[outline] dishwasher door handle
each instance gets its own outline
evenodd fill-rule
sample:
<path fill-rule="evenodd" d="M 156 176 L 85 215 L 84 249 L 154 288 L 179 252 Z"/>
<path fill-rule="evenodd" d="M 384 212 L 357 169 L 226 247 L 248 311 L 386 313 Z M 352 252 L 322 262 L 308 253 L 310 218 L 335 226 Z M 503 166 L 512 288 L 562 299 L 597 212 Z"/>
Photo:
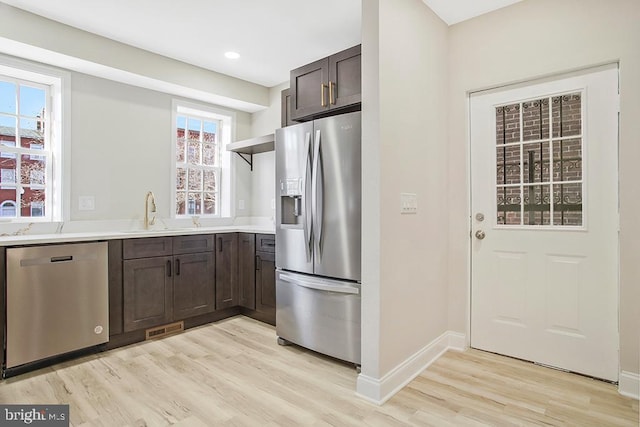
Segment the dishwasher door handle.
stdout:
<path fill-rule="evenodd" d="M 67 256 L 61 256 L 51 257 L 50 260 L 51 263 L 60 262 L 72 261 L 73 260 L 73 256 L 69 255 Z"/>

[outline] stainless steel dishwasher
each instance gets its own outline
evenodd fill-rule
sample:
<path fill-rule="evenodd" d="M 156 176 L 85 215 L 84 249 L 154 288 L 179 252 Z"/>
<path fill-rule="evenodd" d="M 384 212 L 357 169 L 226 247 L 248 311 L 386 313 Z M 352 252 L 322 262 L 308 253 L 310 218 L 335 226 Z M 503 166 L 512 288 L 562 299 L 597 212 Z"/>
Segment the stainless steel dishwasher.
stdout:
<path fill-rule="evenodd" d="M 109 337 L 108 294 L 108 254 L 106 242 L 85 243 L 12 248 L 6 250 L 7 275 L 6 369 L 107 342 Z"/>

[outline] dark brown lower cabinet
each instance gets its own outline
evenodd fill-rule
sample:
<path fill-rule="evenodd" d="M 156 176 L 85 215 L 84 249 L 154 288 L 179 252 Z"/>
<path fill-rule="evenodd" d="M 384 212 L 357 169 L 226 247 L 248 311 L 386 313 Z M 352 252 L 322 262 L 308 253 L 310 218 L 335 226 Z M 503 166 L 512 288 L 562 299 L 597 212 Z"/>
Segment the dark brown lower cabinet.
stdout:
<path fill-rule="evenodd" d="M 113 318 L 114 332 L 127 334 L 176 321 L 202 317 L 218 310 L 232 310 L 241 306 L 244 314 L 275 325 L 275 239 L 273 235 L 246 233 L 221 233 L 214 235 L 199 235 L 129 239 L 110 244 L 110 314 Z"/>
<path fill-rule="evenodd" d="M 216 234 L 215 257 L 215 263 L 216 267 L 215 274 L 216 282 L 215 299 L 216 301 L 215 306 L 217 310 L 238 305 L 238 233 L 223 233 L 221 234 Z"/>
<path fill-rule="evenodd" d="M 215 275 L 214 271 L 215 267 L 214 256 L 211 252 L 187 254 L 174 257 L 173 298 L 173 319 L 177 320 L 204 314 L 209 313 L 215 310 L 215 283 L 213 279 Z"/>
<path fill-rule="evenodd" d="M 255 310 L 256 302 L 256 270 L 255 263 L 256 259 L 255 254 L 255 235 L 252 233 L 239 233 L 239 240 L 238 263 L 238 275 L 239 305 L 244 308 Z"/>
<path fill-rule="evenodd" d="M 123 307 L 124 331 L 127 332 L 151 327 L 170 322 L 172 318 L 171 304 L 173 279 L 171 273 L 173 258 L 168 256 L 164 257 L 142 258 L 123 261 Z"/>
<path fill-rule="evenodd" d="M 209 313 L 215 311 L 215 282 L 214 235 L 194 235 L 188 236 L 131 239 L 123 241 L 122 252 L 124 259 L 122 263 L 122 312 L 124 333 L 161 325 L 174 321 Z"/>
<path fill-rule="evenodd" d="M 275 324 L 276 306 L 275 277 L 275 253 L 265 252 L 256 252 L 256 278 L 255 283 L 256 295 L 255 310 L 264 315 L 269 319 L 273 319 L 270 323 Z"/>

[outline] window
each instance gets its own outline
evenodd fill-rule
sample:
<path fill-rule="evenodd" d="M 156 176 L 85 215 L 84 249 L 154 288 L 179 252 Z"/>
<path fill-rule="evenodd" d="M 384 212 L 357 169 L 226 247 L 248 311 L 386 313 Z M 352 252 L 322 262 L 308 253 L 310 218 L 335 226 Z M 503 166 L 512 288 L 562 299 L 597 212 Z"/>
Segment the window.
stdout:
<path fill-rule="evenodd" d="M 583 211 L 583 164 L 582 159 L 583 97 L 581 91 L 496 107 L 496 182 L 497 224 L 503 226 L 535 227 L 546 226 L 580 227 L 584 224 Z"/>
<path fill-rule="evenodd" d="M 68 84 L 69 74 L 52 68 L 0 55 L 0 167 L 2 171 L 0 191 L 0 206 L 13 206 L 14 214 L 16 221 L 32 221 L 34 217 L 39 221 L 62 221 L 63 192 L 62 187 L 63 173 L 62 169 L 63 137 L 63 108 L 68 109 Z"/>
<path fill-rule="evenodd" d="M 33 143 L 29 145 L 32 150 L 40 150 L 44 149 L 44 146 L 41 144 L 37 144 Z M 43 156 L 37 155 L 32 154 L 30 158 L 31 158 L 31 160 L 41 161 L 45 160 Z"/>
<path fill-rule="evenodd" d="M 44 203 L 40 202 L 32 202 L 30 208 L 32 217 L 39 217 L 44 216 Z"/>
<path fill-rule="evenodd" d="M 0 151 L 0 157 L 1 158 L 11 158 L 15 159 L 15 153 L 6 152 L 6 151 Z M 10 141 L 0 140 L 0 145 L 1 146 L 15 147 L 15 141 L 11 140 Z M 2 135 L 0 135 L 1 139 Z"/>
<path fill-rule="evenodd" d="M 15 217 L 16 215 L 16 204 L 14 201 L 6 200 L 7 201 L 3 201 L 0 205 L 0 217 Z"/>
<path fill-rule="evenodd" d="M 3 187 L 9 186 L 7 188 L 15 187 L 16 179 L 16 173 L 15 169 L 7 169 L 4 168 L 0 169 L 0 181 Z"/>
<path fill-rule="evenodd" d="M 200 216 L 205 217 L 218 217 L 229 216 L 230 209 L 229 196 L 230 191 L 229 180 L 229 155 L 223 148 L 231 139 L 232 113 L 208 108 L 204 106 L 174 102 L 174 128 L 173 137 L 175 150 L 174 161 L 174 178 L 173 185 L 174 193 L 173 202 L 174 208 L 173 212 L 176 217 Z"/>

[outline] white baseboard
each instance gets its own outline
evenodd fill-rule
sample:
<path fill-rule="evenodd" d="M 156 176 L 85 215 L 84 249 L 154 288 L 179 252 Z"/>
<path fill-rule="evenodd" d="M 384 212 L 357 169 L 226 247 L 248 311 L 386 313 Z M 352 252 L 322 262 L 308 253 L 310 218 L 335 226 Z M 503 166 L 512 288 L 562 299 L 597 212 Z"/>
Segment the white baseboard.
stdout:
<path fill-rule="evenodd" d="M 640 400 L 640 375 L 638 374 L 625 371 L 621 371 L 619 375 L 619 382 L 618 389 L 619 393 L 625 396 Z"/>
<path fill-rule="evenodd" d="M 376 404 L 382 405 L 395 394 L 399 391 L 448 350 L 452 350 L 463 351 L 466 347 L 466 338 L 465 334 L 455 332 L 451 331 L 447 331 L 417 352 L 408 358 L 389 372 L 379 379 L 368 376 L 361 373 L 358 377 L 357 382 L 357 390 L 356 394 L 364 399 Z"/>

